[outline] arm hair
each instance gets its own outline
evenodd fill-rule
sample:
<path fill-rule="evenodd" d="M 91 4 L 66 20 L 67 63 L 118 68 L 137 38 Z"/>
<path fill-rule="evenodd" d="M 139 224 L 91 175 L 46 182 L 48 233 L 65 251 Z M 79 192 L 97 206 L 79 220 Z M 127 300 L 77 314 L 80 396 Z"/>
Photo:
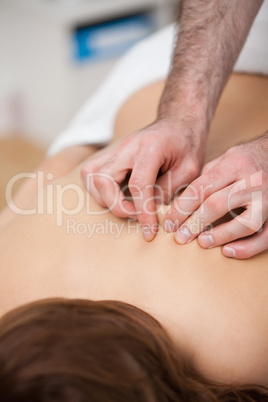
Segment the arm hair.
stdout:
<path fill-rule="evenodd" d="M 198 118 L 208 128 L 222 91 L 245 41 L 251 26 L 263 0 L 183 0 L 180 6 L 180 29 L 174 53 L 173 62 L 164 92 L 159 105 L 158 118 L 169 117 L 175 120 L 179 110 L 184 110 L 189 117 Z"/>

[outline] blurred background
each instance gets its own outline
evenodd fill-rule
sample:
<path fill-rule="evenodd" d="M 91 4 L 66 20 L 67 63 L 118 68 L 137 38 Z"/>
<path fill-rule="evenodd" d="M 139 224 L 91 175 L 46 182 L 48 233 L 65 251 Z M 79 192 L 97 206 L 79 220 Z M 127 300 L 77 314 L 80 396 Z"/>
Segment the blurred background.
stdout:
<path fill-rule="evenodd" d="M 139 41 L 175 19 L 178 14 L 178 0 L 0 0 L 0 210 L 5 206 L 5 188 L 8 181 L 13 175 L 25 171 L 31 171 L 44 157 L 46 149 L 56 135 L 65 129 L 76 112 L 95 90 L 122 54 Z"/>
<path fill-rule="evenodd" d="M 39 146 L 46 147 L 60 131 L 64 129 L 83 102 L 90 96 L 119 57 L 131 46 L 159 28 L 164 26 L 174 19 L 178 9 L 178 0 L 0 0 L 0 137 L 17 136 L 32 141 Z"/>

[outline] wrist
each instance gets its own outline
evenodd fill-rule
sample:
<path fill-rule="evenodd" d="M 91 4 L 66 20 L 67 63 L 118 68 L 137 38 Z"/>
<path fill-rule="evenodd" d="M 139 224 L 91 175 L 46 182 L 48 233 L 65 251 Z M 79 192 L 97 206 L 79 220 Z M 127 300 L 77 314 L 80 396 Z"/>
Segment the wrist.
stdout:
<path fill-rule="evenodd" d="M 176 82 L 176 86 L 173 79 L 171 77 L 171 81 L 168 80 L 159 104 L 158 111 L 158 119 L 168 119 L 175 122 L 176 124 L 183 119 L 202 131 L 208 131 L 215 108 L 214 102 L 209 99 L 208 88 L 205 94 L 203 90 L 204 84 L 202 84 L 202 88 L 196 83 L 187 84 L 184 79 L 183 82 Z"/>
<path fill-rule="evenodd" d="M 170 126 L 177 132 L 176 128 L 180 130 L 182 126 L 189 129 L 195 135 L 206 139 L 208 133 L 211 119 L 206 106 L 202 101 L 198 100 L 193 100 L 180 97 L 181 98 L 175 101 L 173 100 L 172 104 L 166 105 L 163 107 L 159 106 L 157 118 L 157 121 L 163 121 Z"/>
<path fill-rule="evenodd" d="M 186 155 L 195 155 L 202 163 L 205 152 L 206 147 L 208 130 L 207 127 L 200 123 L 196 117 L 183 115 L 181 113 L 179 117 L 167 116 L 153 122 L 154 130 L 156 129 L 164 135 L 166 134 L 170 137 L 171 141 L 175 140 L 175 143 L 179 143 L 181 148 Z"/>

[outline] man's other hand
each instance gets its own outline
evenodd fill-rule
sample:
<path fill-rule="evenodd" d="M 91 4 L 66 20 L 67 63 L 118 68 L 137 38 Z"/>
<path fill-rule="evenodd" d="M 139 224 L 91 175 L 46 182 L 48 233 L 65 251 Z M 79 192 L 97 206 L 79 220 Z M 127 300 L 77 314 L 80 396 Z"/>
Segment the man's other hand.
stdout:
<path fill-rule="evenodd" d="M 201 175 L 175 200 L 173 205 L 166 215 L 165 224 L 167 229 L 174 225 L 173 231 L 177 230 L 175 240 L 180 244 L 188 243 L 198 236 L 198 242 L 201 247 L 208 248 L 223 245 L 222 252 L 226 257 L 245 259 L 268 249 L 268 132 L 265 135 L 253 141 L 232 147 L 221 156 L 205 165 Z M 220 224 L 211 229 L 211 224 L 229 212 L 230 210 L 232 218 L 229 222 Z M 238 208 L 242 208 L 242 212 L 238 214 L 234 212 Z"/>

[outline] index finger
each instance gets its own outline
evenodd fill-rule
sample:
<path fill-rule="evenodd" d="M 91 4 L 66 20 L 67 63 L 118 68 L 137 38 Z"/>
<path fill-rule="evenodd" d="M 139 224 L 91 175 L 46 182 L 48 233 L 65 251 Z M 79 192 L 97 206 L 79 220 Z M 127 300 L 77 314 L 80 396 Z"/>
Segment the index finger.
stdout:
<path fill-rule="evenodd" d="M 163 163 L 161 156 L 157 157 L 157 155 L 150 153 L 146 153 L 137 158 L 137 160 L 133 168 L 129 183 L 129 189 L 133 198 L 134 205 L 139 223 L 141 224 L 145 240 L 149 241 L 153 240 L 157 232 L 157 220 L 154 193 L 154 187 L 159 170 Z"/>

